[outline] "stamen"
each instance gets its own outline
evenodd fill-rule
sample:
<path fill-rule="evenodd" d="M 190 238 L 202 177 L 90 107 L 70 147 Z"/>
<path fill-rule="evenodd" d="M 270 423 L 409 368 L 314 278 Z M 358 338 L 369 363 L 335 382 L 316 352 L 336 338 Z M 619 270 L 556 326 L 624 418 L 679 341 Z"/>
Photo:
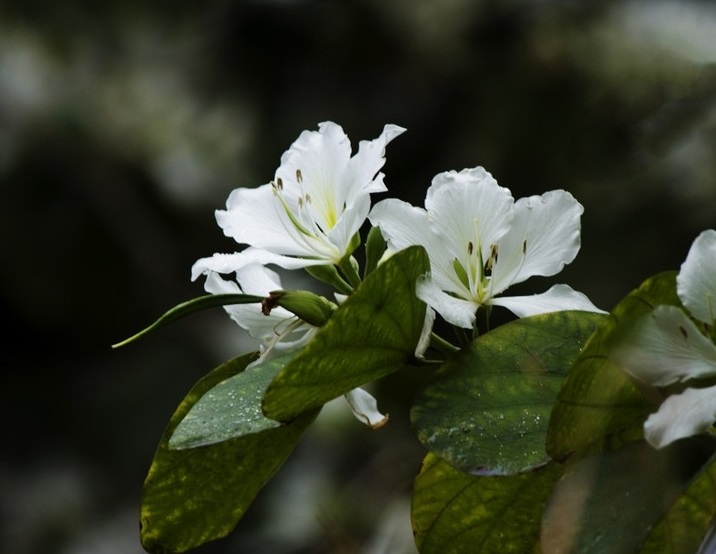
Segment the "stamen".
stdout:
<path fill-rule="evenodd" d="M 527 241 L 526 238 L 523 242 L 522 249 L 523 255 L 526 255 L 527 243 Z"/>
<path fill-rule="evenodd" d="M 311 197 L 309 193 L 306 193 L 305 198 L 306 203 L 309 204 L 311 203 Z"/>
<path fill-rule="evenodd" d="M 279 177 L 277 180 L 276 185 L 279 191 L 282 191 L 283 189 L 283 183 L 281 178 Z"/>
<path fill-rule="evenodd" d="M 303 179 L 302 178 L 302 173 L 300 169 L 296 169 L 296 179 L 298 183 L 301 183 Z"/>
<path fill-rule="evenodd" d="M 474 250 L 474 246 L 472 242 L 468 242 L 468 254 L 471 255 L 472 255 Z"/>

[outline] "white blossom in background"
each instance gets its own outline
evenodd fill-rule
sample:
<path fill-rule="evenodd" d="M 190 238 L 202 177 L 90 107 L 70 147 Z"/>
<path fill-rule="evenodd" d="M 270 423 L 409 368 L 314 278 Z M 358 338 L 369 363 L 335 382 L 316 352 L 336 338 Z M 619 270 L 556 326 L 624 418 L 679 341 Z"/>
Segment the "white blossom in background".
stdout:
<path fill-rule="evenodd" d="M 616 346 L 610 356 L 612 361 L 637 379 L 654 386 L 666 386 L 695 379 L 716 377 L 716 346 L 713 341 L 716 315 L 716 231 L 708 230 L 701 233 L 693 243 L 676 279 L 678 297 L 690 315 L 677 306 L 661 305 L 639 321 L 622 343 Z M 706 432 L 716 420 L 716 386 L 700 388 L 686 388 L 683 392 L 669 396 L 655 413 L 648 418 L 644 425 L 645 439 L 659 449 L 678 439 Z"/>
<path fill-rule="evenodd" d="M 580 217 L 584 209 L 567 191 L 557 190 L 515 201 L 508 189 L 500 186 L 483 167 L 437 174 L 427 192 L 425 210 L 395 199 L 384 199 L 374 207 L 369 216 L 372 225 L 379 226 L 391 250 L 397 251 L 412 245 L 421 245 L 427 249 L 432 272 L 418 282 L 417 296 L 441 315 L 449 323 L 465 328 L 473 328 L 477 309 L 482 306 L 503 306 L 520 317 L 561 310 L 580 310 L 600 312 L 585 295 L 565 285 L 556 285 L 541 295 L 498 297 L 512 284 L 519 283 L 533 276 L 552 276 L 575 258 L 580 246 Z"/>
<path fill-rule="evenodd" d="M 260 341 L 261 356 L 254 364 L 263 362 L 273 355 L 302 347 L 314 336 L 318 328 L 303 321 L 287 310 L 279 306 L 272 308 L 269 314 L 264 314 L 258 304 L 224 305 L 225 310 L 236 323 L 248 332 L 250 336 Z M 205 290 L 212 294 L 246 294 L 267 297 L 270 292 L 283 289 L 277 273 L 259 264 L 250 264 L 236 270 L 236 280 L 228 280 L 221 277 L 214 267 L 213 258 L 205 258 L 196 262 L 192 269 L 192 281 L 205 274 Z M 387 422 L 388 417 L 379 412 L 375 398 L 362 388 L 357 388 L 344 395 L 355 417 L 373 429 L 377 429 Z"/>
<path fill-rule="evenodd" d="M 304 131 L 281 158 L 281 164 L 272 182 L 257 188 L 237 188 L 229 195 L 226 210 L 216 211 L 217 222 L 226 235 L 250 247 L 239 254 L 218 254 L 219 272 L 230 272 L 249 263 L 274 264 L 287 269 L 336 264 L 358 246 L 354 239 L 370 211 L 370 193 L 386 191 L 383 174 L 378 171 L 383 167 L 386 144 L 406 130 L 395 125 L 386 125 L 381 135 L 372 141 L 362 141 L 356 154 L 351 157 L 351 145 L 341 126 L 331 122 L 320 123 L 318 131 Z"/>

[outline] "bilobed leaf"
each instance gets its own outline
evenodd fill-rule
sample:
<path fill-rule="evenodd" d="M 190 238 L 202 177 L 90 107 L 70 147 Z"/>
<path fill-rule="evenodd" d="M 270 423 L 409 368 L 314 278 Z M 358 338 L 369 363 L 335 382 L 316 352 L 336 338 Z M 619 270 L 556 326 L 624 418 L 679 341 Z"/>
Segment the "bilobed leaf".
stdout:
<path fill-rule="evenodd" d="M 208 294 L 179 304 L 169 310 L 153 323 L 149 326 L 131 337 L 113 345 L 112 348 L 117 348 L 128 344 L 181 318 L 198 311 L 220 306 L 253 303 L 260 303 L 264 298 L 259 296 L 240 294 Z"/>
<path fill-rule="evenodd" d="M 206 446 L 183 450 L 169 449 L 168 442 L 178 424 L 206 392 L 244 370 L 247 365 L 255 359 L 255 355 L 246 355 L 220 366 L 198 382 L 182 402 L 172 417 L 156 452 L 144 484 L 141 511 L 141 541 L 146 550 L 156 553 L 168 553 L 183 552 L 226 535 L 234 528 L 260 490 L 286 460 L 306 428 L 315 418 L 316 412 L 309 413 L 287 425 L 281 425 Z"/>
<path fill-rule="evenodd" d="M 670 508 L 663 518 L 650 532 L 644 545 L 640 550 L 640 554 L 677 554 L 697 552 L 704 539 L 716 521 L 716 458 L 712 458 L 696 475 Z M 702 552 L 710 552 L 713 550 L 705 550 Z"/>
<path fill-rule="evenodd" d="M 370 381 L 377 379 L 399 369 L 414 358 L 414 352 L 424 324 L 425 305 L 415 297 L 416 280 L 430 269 L 427 254 L 422 247 L 414 246 L 397 253 L 378 267 L 336 311 L 310 342 L 276 377 L 269 387 L 264 397 L 263 410 L 268 417 L 281 421 L 289 421 L 306 411 L 318 408 L 326 402 Z"/>
<path fill-rule="evenodd" d="M 542 548 L 545 553 L 568 552 L 572 554 L 592 554 L 597 551 L 612 554 L 631 554 L 640 552 L 650 531 L 662 518 L 689 480 L 713 452 L 713 447 L 704 449 L 701 441 L 691 440 L 673 444 L 661 450 L 655 450 L 648 443 L 641 441 L 632 442 L 617 449 L 592 455 L 571 464 L 555 487 L 545 510 L 542 527 Z M 658 548 L 652 552 L 670 552 Z M 685 554 L 694 550 L 676 550 Z M 703 520 L 699 532 L 704 533 Z M 661 530 L 668 536 L 669 528 Z"/>
<path fill-rule="evenodd" d="M 521 554 L 533 551 L 538 540 L 542 511 L 553 485 L 560 476 L 560 467 L 553 463 L 527 473 L 508 476 L 472 476 L 457 470 L 434 455 L 429 453 L 424 460 L 421 472 L 415 480 L 412 503 L 412 517 L 416 543 L 421 554 L 437 554 L 510 553 Z"/>
<path fill-rule="evenodd" d="M 212 444 L 232 438 L 268 430 L 282 425 L 265 417 L 261 409 L 261 402 L 265 391 L 269 383 L 295 354 L 289 353 L 249 368 L 217 384 L 201 396 L 176 427 L 168 443 L 169 448 L 175 449 L 190 448 Z"/>
<path fill-rule="evenodd" d="M 547 452 L 555 459 L 563 459 L 573 452 L 592 447 L 598 448 L 609 437 L 616 434 L 639 435 L 645 416 L 655 410 L 655 404 L 647 399 L 642 391 L 627 373 L 612 363 L 608 357 L 610 348 L 626 334 L 638 319 L 660 304 L 680 305 L 675 289 L 675 272 L 666 272 L 650 278 L 617 305 L 610 316 L 592 336 L 567 376 L 558 397 L 551 415 L 547 440 Z"/>
<path fill-rule="evenodd" d="M 421 442 L 429 449 L 454 466 L 465 471 L 505 475 L 528 470 L 549 461 L 544 446 L 550 412 L 566 373 L 579 354 L 585 342 L 606 315 L 574 311 L 570 312 L 556 312 L 520 319 L 499 327 L 479 338 L 448 361 L 418 396 L 411 411 L 411 422 Z"/>

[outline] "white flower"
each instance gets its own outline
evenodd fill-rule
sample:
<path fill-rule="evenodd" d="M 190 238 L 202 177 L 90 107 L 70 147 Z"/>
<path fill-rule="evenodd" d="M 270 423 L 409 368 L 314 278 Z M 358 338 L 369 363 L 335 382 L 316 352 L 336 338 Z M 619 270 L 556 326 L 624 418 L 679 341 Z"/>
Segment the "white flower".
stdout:
<path fill-rule="evenodd" d="M 281 158 L 281 164 L 272 182 L 257 188 L 238 188 L 231 193 L 227 202 L 227 209 L 216 212 L 217 222 L 227 236 L 251 247 L 239 254 L 223 256 L 223 261 L 234 269 L 250 263 L 272 263 L 288 269 L 319 265 L 335 265 L 356 247 L 355 237 L 365 220 L 370 208 L 370 193 L 387 191 L 379 171 L 385 162 L 385 147 L 391 140 L 406 130 L 395 125 L 386 125 L 381 135 L 372 141 L 362 141 L 356 154 L 351 157 L 351 145 L 341 126 L 331 122 L 320 123 L 318 131 L 304 131 Z"/>
<path fill-rule="evenodd" d="M 261 342 L 261 356 L 254 364 L 262 363 L 272 355 L 303 347 L 319 329 L 303 321 L 287 310 L 281 307 L 273 307 L 269 314 L 265 315 L 258 304 L 224 305 L 225 310 L 235 322 L 248 331 L 249 335 Z M 250 264 L 236 270 L 236 281 L 224 280 L 217 272 L 213 258 L 206 258 L 196 262 L 192 268 L 193 280 L 202 274 L 206 275 L 205 290 L 212 294 L 228 294 L 241 293 L 259 296 L 268 296 L 270 292 L 282 289 L 280 278 L 275 272 L 259 264 Z M 366 391 L 358 387 L 344 395 L 354 415 L 358 420 L 374 429 L 378 428 L 387 423 L 388 417 L 378 412 L 376 399 Z"/>
<path fill-rule="evenodd" d="M 698 326 L 679 306 L 659 305 L 651 313 L 638 321 L 622 343 L 616 346 L 609 357 L 613 362 L 638 379 L 651 385 L 661 387 L 692 379 L 716 377 L 716 346 L 713 341 L 714 321 L 716 317 L 716 231 L 708 230 L 701 233 L 693 243 L 676 279 L 678 297 L 694 319 L 698 321 Z M 716 420 L 716 387 L 688 388 L 683 393 L 671 395 L 661 405 L 658 411 L 650 416 L 644 424 L 645 437 L 654 447 L 661 448 L 678 439 L 705 432 Z"/>
<path fill-rule="evenodd" d="M 497 305 L 505 307 L 520 317 L 561 310 L 581 310 L 601 312 L 584 295 L 565 285 L 556 285 L 543 294 L 527 296 L 497 297 L 511 285 L 521 282 L 532 276 L 552 276 L 575 258 L 580 246 L 580 218 L 584 208 L 567 192 L 559 189 L 542 195 L 523 198 L 515 202 L 509 190 L 500 186 L 484 168 L 478 167 L 457 172 L 453 171 L 437 174 L 427 192 L 424 210 L 395 199 L 383 200 L 374 207 L 369 216 L 372 224 L 381 228 L 391 250 L 400 250 L 414 244 L 425 246 L 430 259 L 432 273 L 418 282 L 417 295 L 450 323 L 465 328 L 474 327 L 478 307 Z"/>

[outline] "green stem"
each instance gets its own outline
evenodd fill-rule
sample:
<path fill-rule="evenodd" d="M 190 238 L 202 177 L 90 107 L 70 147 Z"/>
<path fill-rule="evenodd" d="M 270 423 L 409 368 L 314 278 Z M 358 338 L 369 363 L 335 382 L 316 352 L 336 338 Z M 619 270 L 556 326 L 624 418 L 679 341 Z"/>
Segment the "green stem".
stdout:
<path fill-rule="evenodd" d="M 490 329 L 489 323 L 489 319 L 491 311 L 491 306 L 481 306 L 478 310 L 476 314 L 476 324 L 473 330 L 473 338 L 477 338 L 478 336 L 486 334 Z"/>
<path fill-rule="evenodd" d="M 445 339 L 439 336 L 433 332 L 432 334 L 431 332 L 430 347 L 447 355 L 452 354 L 459 351 L 460 349 Z"/>
<path fill-rule="evenodd" d="M 354 260 L 351 256 L 345 256 L 338 264 L 339 268 L 353 289 L 357 288 L 360 283 L 361 283 L 361 279 L 357 269 L 353 264 Z"/>

